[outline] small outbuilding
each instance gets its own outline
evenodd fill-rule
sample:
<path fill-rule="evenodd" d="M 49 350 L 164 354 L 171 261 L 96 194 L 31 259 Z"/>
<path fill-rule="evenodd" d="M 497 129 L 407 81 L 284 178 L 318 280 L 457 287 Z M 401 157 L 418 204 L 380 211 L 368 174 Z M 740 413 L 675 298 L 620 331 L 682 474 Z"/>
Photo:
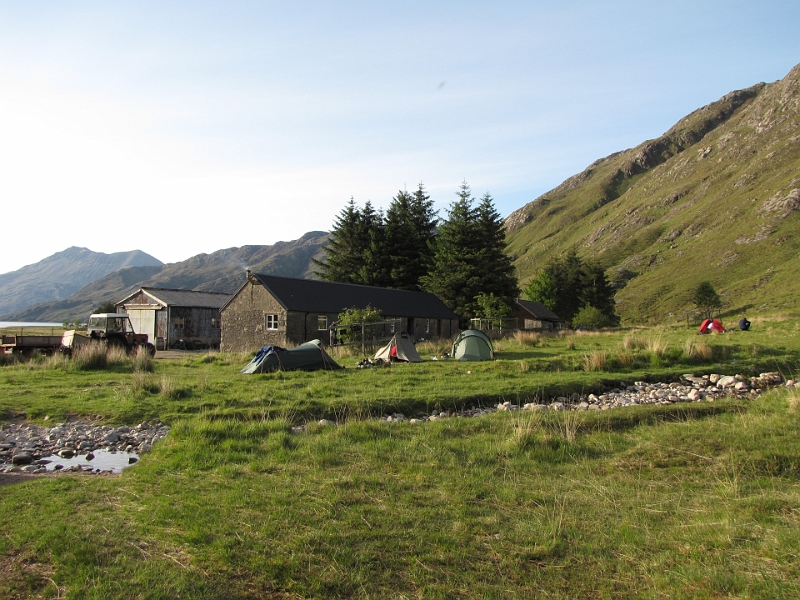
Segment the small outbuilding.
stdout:
<path fill-rule="evenodd" d="M 345 309 L 371 307 L 380 310 L 385 319 L 395 321 L 396 332 L 404 332 L 416 339 L 433 339 L 454 336 L 458 331 L 458 318 L 438 297 L 428 293 L 304 279 L 289 278 L 248 272 L 245 282 L 221 309 L 222 321 L 221 350 L 250 352 L 267 345 L 290 347 L 318 338 L 328 340 L 328 330 Z"/>
<path fill-rule="evenodd" d="M 550 331 L 563 329 L 565 325 L 562 319 L 539 302 L 527 300 L 517 299 L 513 313 L 513 317 L 517 319 L 517 325 L 519 330 L 544 331 Z"/>
<path fill-rule="evenodd" d="M 135 332 L 147 334 L 150 341 L 156 345 L 157 350 L 172 348 L 192 349 L 197 348 L 218 348 L 221 340 L 221 323 L 220 308 L 231 298 L 231 294 L 201 291 L 148 287 L 141 287 L 135 292 L 115 304 L 116 312 L 128 314 Z"/>

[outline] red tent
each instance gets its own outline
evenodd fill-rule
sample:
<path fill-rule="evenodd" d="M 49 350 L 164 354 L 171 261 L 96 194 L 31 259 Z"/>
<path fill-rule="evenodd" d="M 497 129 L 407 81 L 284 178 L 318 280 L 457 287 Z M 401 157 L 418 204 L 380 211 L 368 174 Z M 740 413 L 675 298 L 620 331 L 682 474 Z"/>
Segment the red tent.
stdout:
<path fill-rule="evenodd" d="M 701 323 L 700 329 L 698 333 L 702 334 L 706 334 L 714 332 L 717 333 L 724 333 L 725 330 L 721 322 L 717 319 L 706 319 Z"/>

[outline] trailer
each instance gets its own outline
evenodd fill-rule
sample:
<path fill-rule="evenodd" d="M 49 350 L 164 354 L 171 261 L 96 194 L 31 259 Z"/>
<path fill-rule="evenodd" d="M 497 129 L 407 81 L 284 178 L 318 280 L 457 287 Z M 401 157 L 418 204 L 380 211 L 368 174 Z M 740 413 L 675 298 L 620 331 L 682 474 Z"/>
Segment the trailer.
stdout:
<path fill-rule="evenodd" d="M 35 352 L 50 355 L 59 350 L 62 345 L 62 336 L 34 335 L 2 335 L 2 344 L 0 344 L 0 353 L 5 354 L 18 354 L 29 355 Z"/>

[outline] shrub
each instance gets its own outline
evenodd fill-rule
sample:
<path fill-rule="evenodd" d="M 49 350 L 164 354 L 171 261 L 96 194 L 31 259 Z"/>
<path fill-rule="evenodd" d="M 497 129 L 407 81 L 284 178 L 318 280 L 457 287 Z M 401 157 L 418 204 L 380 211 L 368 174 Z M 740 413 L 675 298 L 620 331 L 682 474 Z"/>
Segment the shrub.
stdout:
<path fill-rule="evenodd" d="M 611 318 L 603 314 L 598 308 L 588 305 L 580 309 L 571 322 L 573 329 L 582 326 L 591 329 L 597 329 L 614 326 L 614 322 Z"/>

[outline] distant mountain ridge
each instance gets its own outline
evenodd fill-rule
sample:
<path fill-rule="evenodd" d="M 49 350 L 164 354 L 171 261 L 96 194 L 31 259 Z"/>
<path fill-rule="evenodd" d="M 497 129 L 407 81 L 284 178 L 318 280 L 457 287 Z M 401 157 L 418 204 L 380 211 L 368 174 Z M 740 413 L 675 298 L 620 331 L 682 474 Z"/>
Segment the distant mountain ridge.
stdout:
<path fill-rule="evenodd" d="M 164 264 L 154 257 L 139 250 L 106 254 L 79 247 L 70 247 L 38 262 L 15 271 L 0 275 L 0 314 L 12 313 L 36 303 L 66 299 L 86 285 L 106 275 L 127 267 L 159 266 Z"/>
<path fill-rule="evenodd" d="M 662 136 L 597 161 L 557 187 L 509 215 L 506 220 L 507 240 L 523 283 L 551 259 L 575 248 L 582 257 L 598 261 L 620 288 L 616 295 L 617 311 L 627 323 L 678 320 L 692 312 L 691 293 L 701 281 L 709 280 L 721 294 L 729 315 L 767 311 L 797 311 L 800 292 L 800 142 L 800 64 L 782 80 L 735 91 L 685 117 Z"/>
<path fill-rule="evenodd" d="M 66 299 L 35 304 L 13 313 L 1 316 L 2 320 L 21 321 L 64 321 L 87 317 L 94 308 L 105 302 L 119 300 L 140 286 L 213 291 L 232 293 L 243 283 L 246 268 L 260 272 L 282 276 L 303 278 L 312 276 L 312 259 L 320 254 L 328 236 L 327 232 L 313 231 L 305 234 L 297 240 L 261 246 L 255 245 L 224 249 L 208 254 L 200 254 L 181 262 L 151 266 L 132 266 L 109 273 L 88 283 Z"/>

